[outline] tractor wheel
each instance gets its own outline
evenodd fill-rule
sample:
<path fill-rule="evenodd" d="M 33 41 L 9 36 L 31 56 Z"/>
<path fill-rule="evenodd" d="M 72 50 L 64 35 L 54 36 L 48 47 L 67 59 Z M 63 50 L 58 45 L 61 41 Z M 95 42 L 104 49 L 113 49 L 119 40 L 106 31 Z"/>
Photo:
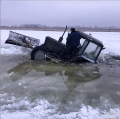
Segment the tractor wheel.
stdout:
<path fill-rule="evenodd" d="M 31 59 L 34 60 L 44 60 L 45 58 L 45 54 L 42 50 L 42 47 L 40 46 L 38 46 L 34 48 L 31 53 Z"/>

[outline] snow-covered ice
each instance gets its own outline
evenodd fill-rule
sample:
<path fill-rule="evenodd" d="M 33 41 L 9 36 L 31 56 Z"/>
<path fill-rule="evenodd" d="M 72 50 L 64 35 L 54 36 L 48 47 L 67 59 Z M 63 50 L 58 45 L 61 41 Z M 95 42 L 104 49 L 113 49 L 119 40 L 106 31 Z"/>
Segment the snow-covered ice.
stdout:
<path fill-rule="evenodd" d="M 101 52 L 106 53 L 111 53 L 120 54 L 119 52 L 120 50 L 120 45 L 119 47 L 120 41 L 120 33 L 118 32 L 86 32 L 87 34 L 91 33 L 93 37 L 94 37 L 102 41 L 106 49 Z M 9 30 L 1 30 L 1 54 L 25 54 L 25 55 L 30 52 L 30 49 L 23 50 L 23 48 L 16 46 L 11 45 L 9 44 L 5 44 L 5 42 L 7 39 L 9 35 Z M 28 36 L 35 38 L 40 39 L 40 44 L 43 44 L 45 40 L 46 35 L 47 36 L 51 36 L 52 38 L 59 39 L 59 38 L 62 34 L 63 32 L 47 31 L 34 31 L 18 30 L 12 30 L 15 32 Z M 67 31 L 64 36 L 63 43 L 67 42 L 66 41 L 66 38 L 68 33 Z"/>
<path fill-rule="evenodd" d="M 43 119 L 41 118 L 48 119 L 112 119 L 120 119 L 120 109 L 116 108 L 109 111 L 108 112 L 104 111 L 100 111 L 100 110 L 96 108 L 96 109 L 90 106 L 81 105 L 81 107 L 78 112 L 71 112 L 66 114 L 62 114 L 59 112 L 57 112 L 57 109 L 58 105 L 51 104 L 46 100 L 42 99 L 38 99 L 33 102 L 35 103 L 30 103 L 30 101 L 26 99 L 22 100 L 18 102 L 16 102 L 16 98 L 15 97 L 11 97 L 11 99 L 7 100 L 7 94 L 1 94 L 1 102 L 5 102 L 8 103 L 2 106 L 1 107 L 1 119 Z"/>

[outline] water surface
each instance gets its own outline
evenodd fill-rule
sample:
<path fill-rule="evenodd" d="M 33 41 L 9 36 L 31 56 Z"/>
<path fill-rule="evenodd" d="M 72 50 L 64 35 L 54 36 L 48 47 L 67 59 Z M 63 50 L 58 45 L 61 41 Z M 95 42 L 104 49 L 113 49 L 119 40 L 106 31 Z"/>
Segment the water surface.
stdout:
<path fill-rule="evenodd" d="M 101 110 L 108 110 L 112 108 L 119 108 L 120 106 L 119 102 L 120 98 L 120 65 L 109 65 L 102 63 L 95 64 L 89 63 L 82 64 L 66 63 L 59 63 L 59 64 L 49 61 L 31 61 L 28 56 L 12 55 L 14 56 L 10 55 L 4 56 L 6 55 L 0 55 L 0 66 L 1 64 L 0 72 L 1 76 L 0 77 L 0 93 L 1 93 L 3 97 L 1 103 L 3 111 L 4 110 L 14 111 L 17 110 L 26 110 L 27 106 L 25 108 L 24 106 L 17 109 L 13 106 L 10 107 L 6 106 L 12 103 L 19 102 L 22 100 L 26 100 L 33 105 L 30 106 L 34 107 L 37 105 L 35 100 L 43 100 L 43 99 L 47 100 L 50 104 L 57 105 L 57 111 L 63 113 L 68 113 L 78 111 L 81 107 L 81 105 L 89 105 L 93 107 L 94 108 L 98 108 Z M 12 97 L 13 101 L 13 102 L 7 100 L 11 100 Z"/>

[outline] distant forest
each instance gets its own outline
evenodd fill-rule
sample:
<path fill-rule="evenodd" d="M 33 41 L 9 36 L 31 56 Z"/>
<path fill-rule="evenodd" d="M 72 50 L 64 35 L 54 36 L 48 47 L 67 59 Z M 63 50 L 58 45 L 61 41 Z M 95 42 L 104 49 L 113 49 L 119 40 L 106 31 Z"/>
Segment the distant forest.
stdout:
<path fill-rule="evenodd" d="M 57 26 L 50 26 L 52 27 L 49 26 L 37 24 L 21 24 L 23 25 L 19 25 L 5 26 L 0 26 L 0 29 L 7 29 L 5 30 L 10 29 L 11 30 L 15 29 L 16 31 L 16 29 L 23 30 L 40 30 L 44 31 L 42 30 L 49 31 L 62 31 L 66 28 L 65 27 Z M 75 30 L 85 31 L 89 31 L 98 32 L 96 31 L 101 32 L 99 31 L 104 32 L 120 32 L 120 28 L 117 28 L 113 26 L 108 27 L 104 27 L 94 26 L 95 27 L 88 26 L 90 27 L 82 26 L 68 26 L 68 29 L 66 30 L 71 30 L 69 29 L 73 27 L 77 29 Z"/>

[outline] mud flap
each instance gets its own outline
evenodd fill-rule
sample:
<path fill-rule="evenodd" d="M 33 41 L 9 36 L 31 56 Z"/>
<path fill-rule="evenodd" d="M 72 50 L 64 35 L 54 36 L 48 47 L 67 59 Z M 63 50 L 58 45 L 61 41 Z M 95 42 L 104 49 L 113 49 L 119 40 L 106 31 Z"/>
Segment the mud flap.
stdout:
<path fill-rule="evenodd" d="M 16 45 L 25 47 L 29 48 L 33 48 L 37 46 L 39 46 L 40 41 L 41 40 L 37 39 L 27 36 L 23 35 L 12 31 L 10 31 L 9 36 L 5 43 Z"/>

